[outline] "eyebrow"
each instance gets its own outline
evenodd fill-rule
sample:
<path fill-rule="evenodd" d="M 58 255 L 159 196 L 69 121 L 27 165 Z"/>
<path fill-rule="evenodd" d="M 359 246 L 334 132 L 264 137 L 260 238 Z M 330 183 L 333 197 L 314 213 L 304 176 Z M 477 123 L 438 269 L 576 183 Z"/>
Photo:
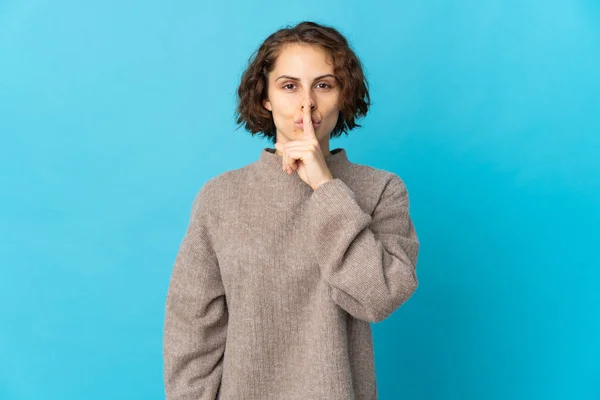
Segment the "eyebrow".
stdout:
<path fill-rule="evenodd" d="M 283 78 L 290 79 L 288 80 L 300 81 L 300 79 L 296 77 L 294 77 L 287 75 L 282 75 L 276 79 L 276 81 Z M 324 78 L 329 77 L 335 78 L 336 77 L 332 74 L 326 74 L 317 77 L 312 81 L 316 81 Z"/>

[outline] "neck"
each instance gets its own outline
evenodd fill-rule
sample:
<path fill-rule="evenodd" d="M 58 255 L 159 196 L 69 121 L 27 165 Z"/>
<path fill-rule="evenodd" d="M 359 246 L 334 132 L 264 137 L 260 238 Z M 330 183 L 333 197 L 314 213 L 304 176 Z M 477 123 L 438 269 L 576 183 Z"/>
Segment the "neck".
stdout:
<path fill-rule="evenodd" d="M 275 148 L 263 148 L 258 159 L 254 165 L 256 171 L 261 177 L 277 186 L 296 187 L 302 191 L 307 190 L 312 191 L 309 185 L 302 181 L 297 172 L 289 174 L 282 169 L 282 157 Z M 344 148 L 336 148 L 324 155 L 325 161 L 333 177 L 339 176 L 340 173 L 349 168 L 352 163 L 348 160 L 346 152 Z"/>
<path fill-rule="evenodd" d="M 324 156 L 324 157 L 328 157 L 332 155 L 332 153 L 331 152 L 327 150 L 326 153 L 322 148 L 322 152 Z M 274 151 L 274 155 L 275 154 L 282 157 L 283 155 L 279 150 L 275 149 Z"/>
<path fill-rule="evenodd" d="M 319 145 L 324 156 L 327 157 L 331 155 L 332 154 L 329 149 L 329 140 L 325 140 L 327 141 L 319 141 Z M 275 149 L 274 152 L 276 155 L 283 156 L 283 154 L 282 153 Z M 276 140 L 277 142 L 281 142 L 277 136 Z"/>

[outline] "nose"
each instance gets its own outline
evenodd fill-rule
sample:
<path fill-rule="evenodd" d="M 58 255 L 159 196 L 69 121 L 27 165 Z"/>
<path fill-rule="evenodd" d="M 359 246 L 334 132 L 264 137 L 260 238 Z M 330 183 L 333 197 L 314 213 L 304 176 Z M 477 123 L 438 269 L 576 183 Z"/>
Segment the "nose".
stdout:
<path fill-rule="evenodd" d="M 314 110 L 315 106 L 316 106 L 314 101 L 311 98 L 310 103 L 311 110 Z M 304 103 L 303 101 L 302 110 L 304 110 L 304 105 L 305 101 Z"/>
<path fill-rule="evenodd" d="M 314 97 L 310 90 L 303 95 L 302 105 L 302 109 L 304 112 L 304 105 L 305 105 L 307 100 L 309 100 L 311 109 L 311 111 L 315 109 L 316 105 L 316 103 Z"/>

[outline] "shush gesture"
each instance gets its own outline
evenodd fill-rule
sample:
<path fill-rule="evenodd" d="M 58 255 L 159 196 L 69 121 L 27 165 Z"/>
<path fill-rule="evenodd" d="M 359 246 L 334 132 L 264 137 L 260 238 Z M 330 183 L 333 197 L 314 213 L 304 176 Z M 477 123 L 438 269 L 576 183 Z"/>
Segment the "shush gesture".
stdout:
<path fill-rule="evenodd" d="M 290 141 L 284 143 L 278 142 L 275 143 L 275 148 L 282 153 L 282 168 L 290 174 L 296 171 L 301 179 L 315 190 L 322 184 L 333 179 L 326 162 L 316 135 L 312 120 L 310 100 L 309 98 L 304 102 L 303 121 L 303 139 Z"/>

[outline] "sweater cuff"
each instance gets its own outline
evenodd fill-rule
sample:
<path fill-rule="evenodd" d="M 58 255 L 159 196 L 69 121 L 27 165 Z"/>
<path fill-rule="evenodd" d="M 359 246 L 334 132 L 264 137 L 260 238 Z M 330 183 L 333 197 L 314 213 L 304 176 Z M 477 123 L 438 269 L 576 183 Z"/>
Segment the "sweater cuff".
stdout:
<path fill-rule="evenodd" d="M 343 210 L 349 208 L 356 208 L 361 211 L 362 211 L 356 202 L 355 194 L 340 178 L 334 178 L 318 186 L 317 189 L 313 191 L 311 198 L 318 209 L 334 207 L 340 210 Z"/>

